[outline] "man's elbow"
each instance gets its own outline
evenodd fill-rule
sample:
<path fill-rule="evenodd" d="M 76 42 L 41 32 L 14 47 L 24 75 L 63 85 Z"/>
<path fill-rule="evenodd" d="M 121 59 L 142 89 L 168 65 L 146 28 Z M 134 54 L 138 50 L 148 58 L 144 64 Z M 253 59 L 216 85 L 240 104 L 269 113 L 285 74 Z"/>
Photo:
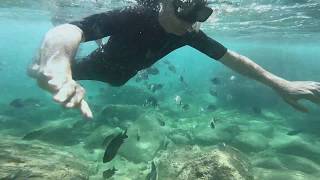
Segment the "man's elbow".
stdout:
<path fill-rule="evenodd" d="M 233 51 L 228 49 L 224 55 L 219 59 L 220 62 L 224 64 L 231 60 L 240 59 L 243 57 L 245 57 Z"/>
<path fill-rule="evenodd" d="M 49 46 L 60 45 L 66 42 L 75 42 L 75 43 L 79 42 L 80 43 L 82 41 L 83 37 L 83 31 L 78 27 L 74 25 L 70 24 L 63 24 L 50 29 L 45 35 L 44 40 L 45 44 Z"/>

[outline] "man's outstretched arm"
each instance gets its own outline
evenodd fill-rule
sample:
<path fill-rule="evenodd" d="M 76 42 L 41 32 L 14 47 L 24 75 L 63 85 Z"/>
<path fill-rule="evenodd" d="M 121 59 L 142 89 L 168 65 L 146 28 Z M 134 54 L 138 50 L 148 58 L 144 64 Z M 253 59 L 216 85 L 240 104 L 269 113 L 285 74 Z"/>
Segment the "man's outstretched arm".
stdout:
<path fill-rule="evenodd" d="M 120 31 L 126 31 L 127 24 L 139 18 L 138 13 L 132 9 L 128 8 L 124 10 L 117 10 L 91 15 L 80 20 L 57 26 L 47 32 L 42 43 L 41 47 L 38 52 L 38 55 L 28 70 L 29 75 L 37 80 L 39 86 L 52 93 L 54 100 L 68 108 L 76 108 L 80 109 L 85 118 L 93 118 L 92 113 L 86 101 L 84 100 L 85 90 L 80 84 L 73 80 L 71 68 L 71 62 L 73 59 L 81 42 L 96 40 L 111 35 Z"/>
<path fill-rule="evenodd" d="M 88 118 L 92 118 L 92 113 L 87 103 L 84 99 L 85 90 L 78 83 L 73 80 L 72 76 L 71 67 L 71 63 L 76 53 L 82 39 L 83 35 L 82 30 L 77 27 L 77 26 L 69 24 L 65 24 L 56 27 L 47 32 L 42 43 L 37 56 L 34 61 L 31 65 L 28 70 L 29 75 L 37 80 L 39 86 L 48 91 L 52 93 L 54 100 L 68 108 L 79 108 L 84 116 Z"/>
<path fill-rule="evenodd" d="M 304 81 L 288 81 L 271 73 L 264 69 L 254 62 L 247 57 L 241 55 L 228 49 L 218 42 L 208 36 L 200 30 L 200 31 L 190 36 L 187 40 L 187 44 L 193 47 L 212 58 L 218 60 L 225 65 L 235 71 L 252 79 L 254 79 L 272 88 L 289 104 L 296 109 L 305 112 L 309 110 L 297 102 L 301 99 L 306 99 L 316 104 L 320 105 L 320 82 Z"/>
<path fill-rule="evenodd" d="M 223 57 L 218 60 L 228 67 L 235 71 L 252 79 L 254 79 L 272 88 L 289 104 L 296 109 L 305 112 L 309 110 L 297 102 L 301 99 L 305 99 L 309 100 L 314 103 L 320 105 L 320 82 L 304 81 L 288 81 L 269 72 L 248 58 L 230 50 L 228 50 Z"/>

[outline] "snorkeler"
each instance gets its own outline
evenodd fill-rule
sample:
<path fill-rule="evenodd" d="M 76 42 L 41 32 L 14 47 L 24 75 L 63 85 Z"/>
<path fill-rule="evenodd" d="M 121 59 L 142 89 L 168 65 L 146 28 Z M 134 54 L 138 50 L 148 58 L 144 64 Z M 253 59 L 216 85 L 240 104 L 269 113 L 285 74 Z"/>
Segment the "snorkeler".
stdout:
<path fill-rule="evenodd" d="M 28 71 L 30 76 L 36 79 L 39 85 L 53 94 L 53 99 L 68 108 L 79 108 L 85 117 L 92 118 L 93 116 L 88 104 L 84 99 L 85 89 L 75 80 L 95 80 L 105 82 L 115 86 L 122 86 L 140 70 L 147 68 L 171 52 L 181 47 L 188 45 L 213 58 L 235 71 L 250 78 L 258 81 L 274 89 L 285 101 L 296 109 L 305 112 L 309 110 L 297 102 L 301 99 L 306 99 L 320 105 L 320 83 L 309 81 L 288 81 L 267 71 L 248 58 L 228 49 L 218 42 L 206 35 L 203 31 L 199 30 L 199 23 L 207 20 L 212 13 L 212 9 L 207 6 L 207 0 L 146 0 L 149 7 L 140 2 L 137 6 L 92 15 L 81 20 L 58 26 L 48 31 L 45 36 L 38 54 Z M 99 39 L 110 36 L 109 41 L 94 51 L 86 58 L 79 60 L 73 60 L 80 43 Z"/>

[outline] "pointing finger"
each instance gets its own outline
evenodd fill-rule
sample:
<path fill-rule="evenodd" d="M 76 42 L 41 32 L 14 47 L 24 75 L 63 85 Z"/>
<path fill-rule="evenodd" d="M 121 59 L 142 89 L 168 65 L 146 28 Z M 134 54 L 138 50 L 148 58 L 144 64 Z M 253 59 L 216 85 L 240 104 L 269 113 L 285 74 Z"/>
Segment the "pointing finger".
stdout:
<path fill-rule="evenodd" d="M 85 118 L 89 119 L 93 119 L 93 115 L 91 110 L 88 104 L 85 100 L 82 100 L 80 104 L 80 109 Z"/>

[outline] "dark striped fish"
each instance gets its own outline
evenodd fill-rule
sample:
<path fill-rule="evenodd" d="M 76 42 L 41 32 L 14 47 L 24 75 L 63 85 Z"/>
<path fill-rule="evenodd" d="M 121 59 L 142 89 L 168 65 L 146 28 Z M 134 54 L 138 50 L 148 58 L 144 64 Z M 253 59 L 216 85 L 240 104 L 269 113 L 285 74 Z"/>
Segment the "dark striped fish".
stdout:
<path fill-rule="evenodd" d="M 120 133 L 112 139 L 108 145 L 107 144 L 106 150 L 104 154 L 103 161 L 103 163 L 110 162 L 116 155 L 120 147 L 124 142 L 125 139 L 129 137 L 126 135 L 127 131 L 127 128 L 124 132 Z"/>
<path fill-rule="evenodd" d="M 105 170 L 103 173 L 103 178 L 106 179 L 110 178 L 117 172 L 115 171 L 119 171 L 114 167 L 111 169 Z"/>

